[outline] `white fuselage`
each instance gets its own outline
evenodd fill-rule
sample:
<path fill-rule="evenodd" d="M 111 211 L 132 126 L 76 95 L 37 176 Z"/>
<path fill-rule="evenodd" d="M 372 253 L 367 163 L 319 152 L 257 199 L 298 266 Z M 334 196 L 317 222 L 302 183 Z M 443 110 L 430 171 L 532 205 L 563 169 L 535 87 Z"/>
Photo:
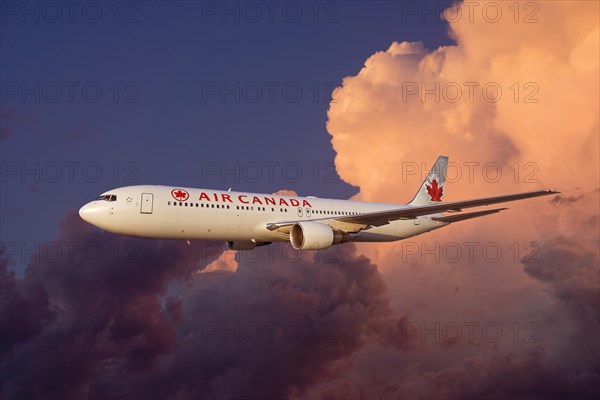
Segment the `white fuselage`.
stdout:
<path fill-rule="evenodd" d="M 115 233 L 146 238 L 179 239 L 191 240 L 195 239 L 262 242 L 289 241 L 289 234 L 268 230 L 267 223 L 290 221 L 329 219 L 344 215 L 351 215 L 409 207 L 401 204 L 377 203 L 295 196 L 274 195 L 150 185 L 140 185 L 119 188 L 105 192 L 100 198 L 83 206 L 79 212 L 83 219 L 107 231 Z M 410 220 L 398 220 L 382 226 L 365 229 L 351 236 L 353 241 L 381 242 L 403 239 L 439 228 L 448 224 L 432 220 L 429 215 Z"/>

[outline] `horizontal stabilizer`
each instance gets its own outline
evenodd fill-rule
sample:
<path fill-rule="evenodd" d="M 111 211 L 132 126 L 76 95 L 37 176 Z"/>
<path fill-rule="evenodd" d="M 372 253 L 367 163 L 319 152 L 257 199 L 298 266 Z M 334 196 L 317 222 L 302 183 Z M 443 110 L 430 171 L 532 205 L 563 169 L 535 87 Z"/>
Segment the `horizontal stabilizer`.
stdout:
<path fill-rule="evenodd" d="M 506 210 L 508 208 L 500 208 L 496 209 L 486 210 L 468 213 L 438 217 L 431 218 L 434 220 L 440 222 L 451 223 L 466 220 L 492 214 L 497 213 L 503 210 Z"/>

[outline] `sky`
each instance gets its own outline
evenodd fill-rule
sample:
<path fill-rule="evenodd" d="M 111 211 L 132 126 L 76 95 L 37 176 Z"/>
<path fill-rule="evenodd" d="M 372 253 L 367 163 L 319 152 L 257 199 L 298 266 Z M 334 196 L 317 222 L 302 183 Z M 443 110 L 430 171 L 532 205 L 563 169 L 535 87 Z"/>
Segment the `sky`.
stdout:
<path fill-rule="evenodd" d="M 292 2 L 256 7 L 262 3 L 181 1 L 119 2 L 85 2 L 58 8 L 39 2 L 3 2 L 1 41 L 2 67 L 2 163 L 2 240 L 13 242 L 26 252 L 56 234 L 56 227 L 66 210 L 77 208 L 106 190 L 135 183 L 173 185 L 266 192 L 289 188 L 305 195 L 348 199 L 357 189 L 343 182 L 335 172 L 334 153 L 324 124 L 333 89 L 341 84 L 343 77 L 358 72 L 366 57 L 399 37 L 422 41 L 434 47 L 452 42 L 446 34 L 447 26 L 438 16 L 428 16 L 423 24 L 420 15 L 393 2 L 368 3 L 364 2 Z"/>
<path fill-rule="evenodd" d="M 600 393 L 599 148 L 599 7 L 597 2 L 343 2 L 211 2 L 192 1 L 104 2 L 4 2 L 0 9 L 1 281 L 0 393 L 2 398 L 547 398 L 597 398 Z M 560 196 L 513 203 L 501 214 L 460 223 L 425 235 L 389 244 L 343 244 L 326 251 L 295 253 L 282 243 L 251 252 L 224 251 L 221 243 L 142 240 L 105 233 L 81 221 L 78 207 L 110 188 L 140 183 L 261 192 L 292 190 L 300 195 L 388 202 L 408 201 L 439 154 L 451 157 L 444 199 L 448 201 L 548 188 L 561 190 Z"/>

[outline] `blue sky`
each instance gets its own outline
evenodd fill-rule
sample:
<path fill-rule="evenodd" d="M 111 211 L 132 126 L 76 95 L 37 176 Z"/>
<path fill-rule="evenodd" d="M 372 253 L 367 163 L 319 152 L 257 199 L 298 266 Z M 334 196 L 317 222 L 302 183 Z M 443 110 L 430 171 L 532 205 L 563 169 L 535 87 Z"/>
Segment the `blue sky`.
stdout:
<path fill-rule="evenodd" d="M 394 41 L 423 41 L 429 49 L 451 42 L 447 35 L 447 25 L 431 13 L 420 14 L 423 3 L 375 2 L 286 2 L 271 6 L 267 3 L 172 1 L 142 2 L 82 2 L 70 8 L 61 3 L 3 2 L 0 45 L 2 93 L 2 146 L 1 240 L 20 249 L 13 269 L 23 270 L 29 249 L 54 237 L 64 214 L 110 188 L 137 183 L 144 183 L 268 192 L 284 189 L 325 197 L 346 198 L 358 191 L 338 178 L 333 168 L 334 153 L 324 124 L 332 90 L 346 76 L 357 74 L 368 56 L 387 47 Z"/>

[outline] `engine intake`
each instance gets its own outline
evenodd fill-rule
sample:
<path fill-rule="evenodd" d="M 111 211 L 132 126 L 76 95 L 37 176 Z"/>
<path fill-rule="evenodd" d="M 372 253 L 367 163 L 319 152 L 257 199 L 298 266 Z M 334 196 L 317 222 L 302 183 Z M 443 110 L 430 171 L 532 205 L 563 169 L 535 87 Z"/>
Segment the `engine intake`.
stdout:
<path fill-rule="evenodd" d="M 329 225 L 317 222 L 301 222 L 293 225 L 290 231 L 290 241 L 293 248 L 297 250 L 313 250 L 326 249 L 333 245 L 348 242 L 351 240 L 350 235 L 346 232 L 332 229 Z"/>

